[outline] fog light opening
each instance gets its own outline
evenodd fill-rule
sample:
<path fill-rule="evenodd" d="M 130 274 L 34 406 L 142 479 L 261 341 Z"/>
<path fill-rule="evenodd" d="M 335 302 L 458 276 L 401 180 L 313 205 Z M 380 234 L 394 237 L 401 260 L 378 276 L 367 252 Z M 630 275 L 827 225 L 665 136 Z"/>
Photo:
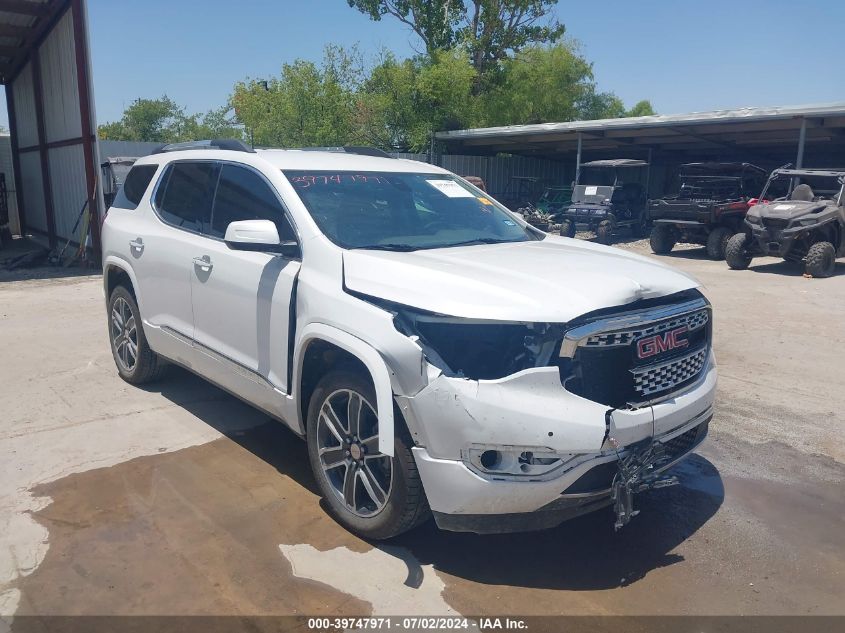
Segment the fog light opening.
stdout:
<path fill-rule="evenodd" d="M 499 451 L 493 450 L 485 450 L 480 457 L 480 463 L 485 469 L 492 470 L 501 462 L 501 455 Z"/>

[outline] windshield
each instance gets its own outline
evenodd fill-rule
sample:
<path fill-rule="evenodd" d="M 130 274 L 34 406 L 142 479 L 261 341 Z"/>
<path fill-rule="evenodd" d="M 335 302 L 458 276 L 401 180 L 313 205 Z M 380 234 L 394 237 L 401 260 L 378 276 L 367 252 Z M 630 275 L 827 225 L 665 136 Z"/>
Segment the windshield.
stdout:
<path fill-rule="evenodd" d="M 542 239 L 542 235 L 521 226 L 512 215 L 481 191 L 450 175 L 375 172 L 300 171 L 286 170 L 284 172 L 322 232 L 336 244 L 347 249 L 412 250 L 438 248 L 467 244 L 512 242 Z"/>
<path fill-rule="evenodd" d="M 760 197 L 768 200 L 781 199 L 805 201 L 833 200 L 839 202 L 843 185 L 836 176 L 805 174 L 799 176 L 775 172 L 768 181 L 763 192 Z"/>

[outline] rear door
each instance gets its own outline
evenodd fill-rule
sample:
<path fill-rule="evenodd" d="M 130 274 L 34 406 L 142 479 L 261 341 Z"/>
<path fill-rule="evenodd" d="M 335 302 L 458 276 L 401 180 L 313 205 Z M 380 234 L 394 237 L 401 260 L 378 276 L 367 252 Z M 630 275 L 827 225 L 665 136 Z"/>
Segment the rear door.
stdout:
<path fill-rule="evenodd" d="M 146 224 L 144 233 L 138 236 L 133 252 L 141 269 L 144 305 L 143 310 L 145 321 L 165 333 L 173 335 L 190 345 L 194 330 L 191 300 L 191 276 L 194 268 L 190 253 L 207 240 L 202 231 L 210 225 L 211 206 L 220 166 L 215 161 L 175 161 L 166 167 L 156 187 L 152 204 L 156 219 Z M 190 358 L 181 356 L 175 359 L 190 363 Z"/>
<path fill-rule="evenodd" d="M 272 412 L 278 395 L 273 390 L 287 392 L 289 318 L 292 310 L 293 290 L 301 262 L 273 254 L 229 249 L 223 240 L 227 226 L 234 221 L 252 219 L 270 219 L 276 223 L 282 241 L 295 240 L 296 236 L 277 193 L 272 185 L 254 168 L 232 163 L 223 163 L 213 204 L 211 221 L 202 244 L 194 244 L 189 256 L 195 263 L 190 274 L 195 338 L 198 350 L 205 353 L 208 370 L 214 374 L 213 379 L 240 395 Z"/>

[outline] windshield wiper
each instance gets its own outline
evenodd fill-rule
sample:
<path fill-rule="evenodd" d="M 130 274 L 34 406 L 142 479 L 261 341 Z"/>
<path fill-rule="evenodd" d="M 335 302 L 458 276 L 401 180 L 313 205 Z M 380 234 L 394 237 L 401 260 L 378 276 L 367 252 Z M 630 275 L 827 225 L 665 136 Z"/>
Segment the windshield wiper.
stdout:
<path fill-rule="evenodd" d="M 386 243 L 384 244 L 376 244 L 364 246 L 353 247 L 351 250 L 378 250 L 402 252 L 409 252 L 419 250 L 420 247 L 407 244 Z"/>
<path fill-rule="evenodd" d="M 449 244 L 445 244 L 440 247 L 444 248 L 448 248 L 456 246 L 483 244 L 513 243 L 520 240 L 506 240 L 495 238 L 478 238 L 470 240 L 462 241 Z"/>

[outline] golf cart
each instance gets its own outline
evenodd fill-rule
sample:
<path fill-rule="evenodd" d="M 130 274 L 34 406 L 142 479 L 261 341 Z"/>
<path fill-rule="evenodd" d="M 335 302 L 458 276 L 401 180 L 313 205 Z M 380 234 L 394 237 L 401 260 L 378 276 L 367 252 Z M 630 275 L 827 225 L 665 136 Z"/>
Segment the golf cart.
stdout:
<path fill-rule="evenodd" d="M 731 269 L 746 269 L 755 256 L 777 256 L 789 261 L 804 261 L 806 274 L 813 277 L 828 277 L 833 274 L 837 257 L 845 256 L 845 170 L 781 168 L 773 171 L 762 191 L 759 202 L 750 207 L 745 219 L 744 232 L 734 235 L 727 243 L 726 260 Z M 786 190 L 785 196 L 774 199 L 767 198 L 776 192 L 780 186 Z"/>
<path fill-rule="evenodd" d="M 599 242 L 606 244 L 611 243 L 613 234 L 620 228 L 630 228 L 635 235 L 646 236 L 648 226 L 646 213 L 647 189 L 641 181 L 647 162 L 633 159 L 593 160 L 581 165 L 585 173 L 583 179 L 586 184 L 575 182 L 571 204 L 562 210 L 560 235 L 574 237 L 577 224 L 585 224 L 595 233 Z"/>
<path fill-rule="evenodd" d="M 106 209 L 110 207 L 118 191 L 123 184 L 126 176 L 137 158 L 133 157 L 108 157 L 101 164 L 101 168 L 104 200 Z"/>
<path fill-rule="evenodd" d="M 679 169 L 680 187 L 676 194 L 648 202 L 648 216 L 653 225 L 650 237 L 651 248 L 655 254 L 668 254 L 677 242 L 705 245 L 709 258 L 718 260 L 724 259 L 726 245 L 731 236 L 741 231 L 749 200 L 759 193 L 766 181 L 767 171 L 748 163 L 731 163 L 707 162 L 683 164 Z"/>

